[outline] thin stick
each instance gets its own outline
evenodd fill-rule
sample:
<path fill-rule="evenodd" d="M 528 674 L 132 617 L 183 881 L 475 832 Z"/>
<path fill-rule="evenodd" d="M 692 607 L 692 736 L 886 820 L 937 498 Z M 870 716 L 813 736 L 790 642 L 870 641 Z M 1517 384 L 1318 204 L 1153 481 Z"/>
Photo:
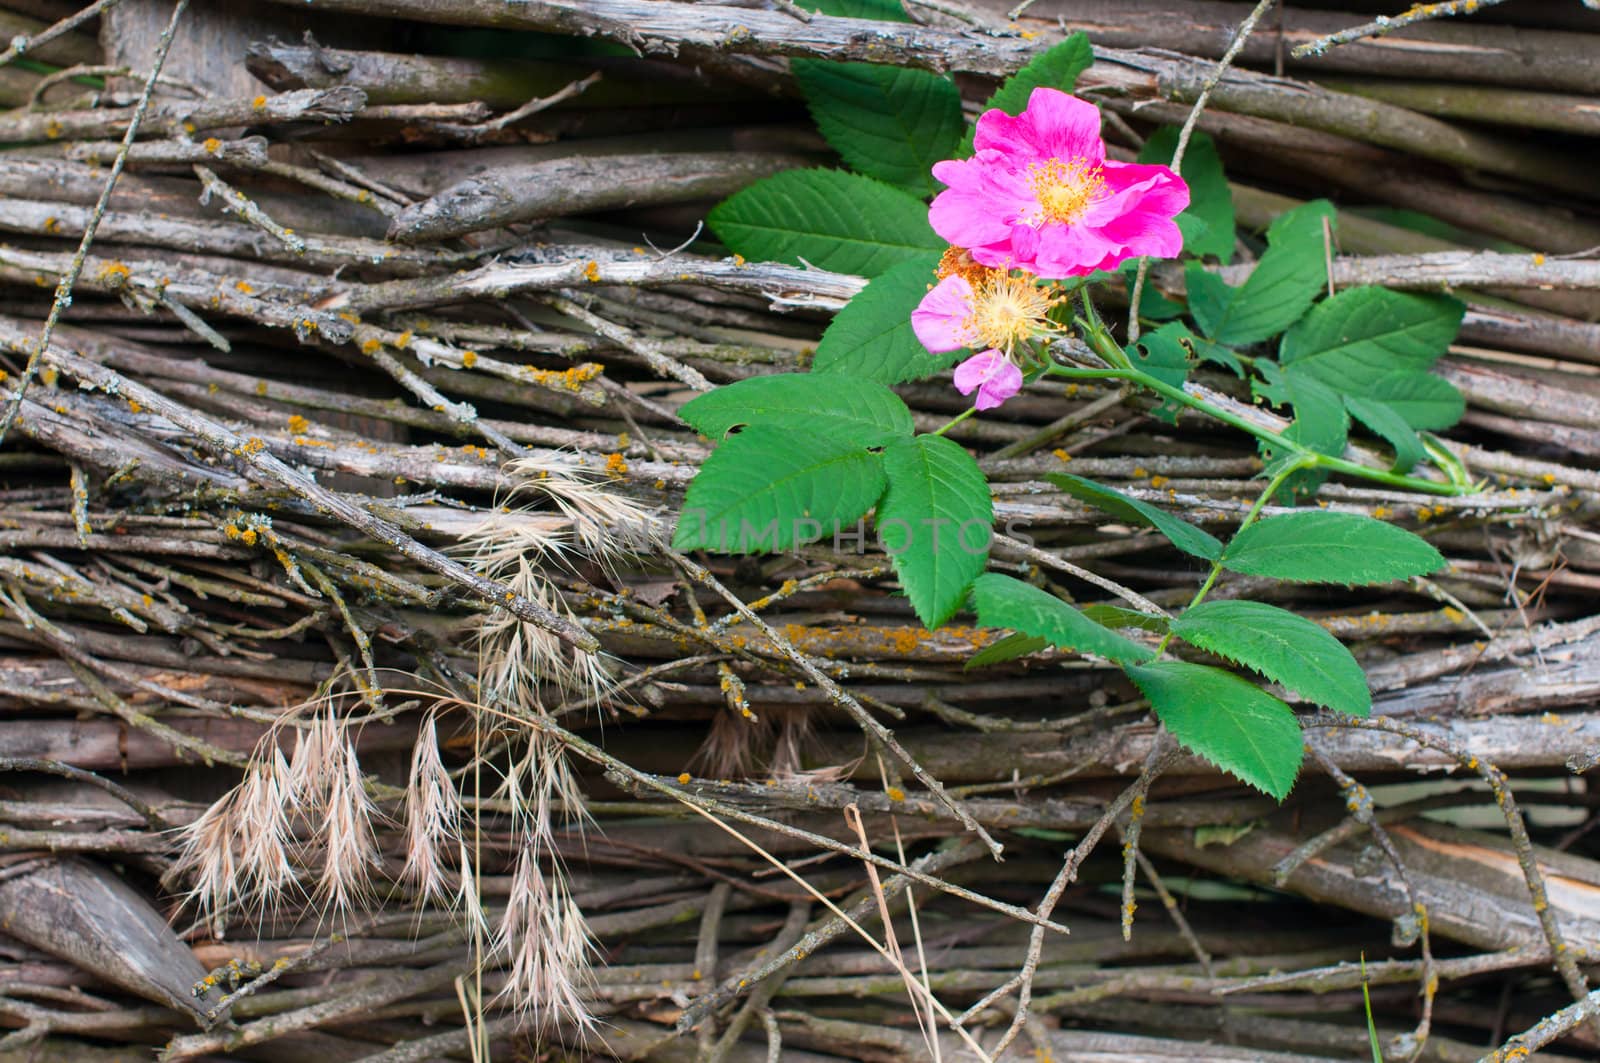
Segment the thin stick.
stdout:
<path fill-rule="evenodd" d="M 10 46 L 4 53 L 0 53 L 0 66 L 4 66 L 27 52 L 42 46 L 63 35 L 118 4 L 121 0 L 97 0 L 77 13 L 60 20 L 34 36 L 19 35 L 13 39 Z M 157 71 L 164 56 L 157 61 Z M 156 79 L 152 73 L 151 83 Z"/>
<path fill-rule="evenodd" d="M 932 776 L 864 706 L 812 663 L 810 659 L 750 609 L 744 602 L 722 585 L 710 571 L 680 554 L 670 552 L 671 559 L 688 574 L 713 590 L 742 615 L 808 677 L 810 681 L 823 689 L 836 705 L 846 710 L 866 733 L 900 760 L 935 798 L 962 823 L 963 827 L 980 838 L 997 860 L 1004 849 L 971 815 L 962 803 L 948 795 L 939 780 Z"/>
<path fill-rule="evenodd" d="M 1181 130 L 1170 165 L 1173 172 L 1181 174 L 1181 164 L 1188 144 L 1198 120 L 1216 87 L 1243 47 L 1260 19 L 1277 0 L 1260 0 L 1241 23 L 1227 49 L 1206 80 Z M 1131 344 L 1140 336 L 1138 313 L 1150 263 L 1149 257 L 1141 258 L 1130 298 L 1127 333 Z"/>
<path fill-rule="evenodd" d="M 1295 58 L 1320 57 L 1332 48 L 1366 38 L 1385 35 L 1395 30 L 1424 21 L 1470 13 L 1502 3 L 1504 0 L 1447 0 L 1443 2 L 1413 5 L 1409 10 L 1394 16 L 1379 16 L 1370 22 L 1343 30 L 1294 47 L 1290 54 Z"/>
<path fill-rule="evenodd" d="M 190 0 L 177 0 L 168 23 L 160 37 L 154 62 L 127 128 L 119 151 L 69 267 L 58 283 L 52 305 L 40 337 L 29 357 L 14 394 L 0 423 L 0 443 L 2 443 L 20 411 L 23 399 L 38 369 L 56 326 L 71 300 L 72 291 L 83 268 L 100 222 L 108 208 L 112 194 L 121 175 L 141 123 L 148 110 L 159 75 L 174 41 L 176 28 Z"/>

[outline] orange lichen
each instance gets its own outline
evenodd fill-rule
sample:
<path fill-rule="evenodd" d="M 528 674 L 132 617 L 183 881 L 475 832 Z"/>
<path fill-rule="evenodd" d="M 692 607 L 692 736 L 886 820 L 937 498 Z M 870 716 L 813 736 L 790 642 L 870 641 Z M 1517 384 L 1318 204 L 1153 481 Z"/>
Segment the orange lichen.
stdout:
<path fill-rule="evenodd" d="M 209 154 L 216 155 L 221 151 L 222 145 L 222 141 L 214 137 L 209 137 L 202 144 L 203 150 Z"/>
<path fill-rule="evenodd" d="M 290 431 L 296 434 L 304 433 L 310 426 L 308 419 L 303 416 L 297 414 L 291 416 L 288 421 L 288 427 Z"/>
<path fill-rule="evenodd" d="M 613 478 L 620 478 L 626 475 L 628 471 L 628 465 L 623 455 L 617 451 L 605 455 L 605 467 L 607 474 Z"/>
<path fill-rule="evenodd" d="M 121 262 L 113 261 L 103 266 L 98 273 L 98 278 L 109 283 L 119 284 L 127 280 L 131 272 L 128 266 Z"/>
<path fill-rule="evenodd" d="M 680 785 L 686 785 L 691 782 L 692 777 L 689 773 L 685 772 L 677 775 L 677 780 Z"/>
<path fill-rule="evenodd" d="M 265 107 L 267 103 L 267 97 L 264 95 L 258 95 L 253 99 L 251 104 L 254 109 L 261 109 Z"/>
<path fill-rule="evenodd" d="M 597 261 L 591 260 L 585 263 L 583 271 L 583 275 L 586 280 L 592 283 L 598 283 L 601 278 Z"/>
<path fill-rule="evenodd" d="M 409 329 L 396 336 L 392 343 L 395 348 L 403 350 L 407 348 L 411 343 L 414 337 L 414 331 Z"/>
<path fill-rule="evenodd" d="M 241 293 L 246 294 L 251 294 L 254 290 L 253 286 L 246 281 L 241 279 L 234 284 L 235 289 Z"/>
<path fill-rule="evenodd" d="M 462 352 L 461 358 L 462 366 L 469 369 L 474 367 L 478 360 L 478 356 L 477 352 L 471 350 L 467 350 Z"/>
<path fill-rule="evenodd" d="M 362 354 L 373 355 L 383 347 L 381 341 L 375 338 L 369 338 L 361 343 L 360 348 Z"/>
<path fill-rule="evenodd" d="M 533 367 L 524 367 L 523 372 L 532 382 L 540 386 L 577 392 L 581 390 L 582 386 L 600 375 L 605 367 L 598 363 L 584 363 L 565 370 L 546 370 Z"/>

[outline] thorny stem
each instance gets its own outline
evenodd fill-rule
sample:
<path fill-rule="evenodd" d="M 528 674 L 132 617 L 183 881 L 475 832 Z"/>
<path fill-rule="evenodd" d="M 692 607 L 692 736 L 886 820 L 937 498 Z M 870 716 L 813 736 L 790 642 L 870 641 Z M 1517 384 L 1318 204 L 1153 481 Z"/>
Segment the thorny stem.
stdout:
<path fill-rule="evenodd" d="M 974 406 L 968 408 L 953 418 L 945 424 L 931 433 L 932 435 L 943 436 L 947 431 L 971 417 L 977 412 L 976 407 Z"/>
<path fill-rule="evenodd" d="M 1298 469 L 1323 469 L 1399 488 L 1434 494 L 1456 496 L 1472 493 L 1474 489 L 1470 484 L 1427 480 L 1375 468 L 1319 452 L 1281 433 L 1266 429 L 1134 367 L 1097 369 L 1065 367 L 1050 362 L 1045 368 L 1049 374 L 1071 379 L 1112 379 L 1130 382 L 1249 434 L 1293 455 L 1291 462 Z M 1093 351 L 1112 366 L 1126 363 L 1126 355 L 1095 317 L 1083 319 L 1085 339 Z"/>
<path fill-rule="evenodd" d="M 1242 532 L 1256 520 L 1266 505 L 1291 475 L 1306 468 L 1306 462 L 1298 458 L 1281 467 L 1257 498 L 1241 522 L 1235 534 Z M 1200 604 L 1214 586 L 1224 567 L 1220 558 L 1213 561 L 1208 575 L 1185 609 L 1191 609 Z M 1160 656 L 1174 636 L 1170 628 L 1164 635 L 1157 648 L 1156 655 Z"/>

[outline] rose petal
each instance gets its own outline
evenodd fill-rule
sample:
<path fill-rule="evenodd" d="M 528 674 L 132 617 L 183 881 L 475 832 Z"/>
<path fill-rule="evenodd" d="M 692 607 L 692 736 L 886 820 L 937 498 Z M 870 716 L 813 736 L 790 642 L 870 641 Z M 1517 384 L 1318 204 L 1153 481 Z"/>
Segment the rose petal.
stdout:
<path fill-rule="evenodd" d="M 950 351 L 970 346 L 974 339 L 968 322 L 973 312 L 974 292 L 968 280 L 956 273 L 942 280 L 926 294 L 911 315 L 911 325 L 916 336 L 926 349 L 934 353 Z"/>
<path fill-rule="evenodd" d="M 980 411 L 995 408 L 1016 395 L 1021 390 L 1023 383 L 1023 374 L 1019 367 L 1006 359 L 980 387 L 974 405 Z"/>
<path fill-rule="evenodd" d="M 990 349 L 974 355 L 965 360 L 956 368 L 953 379 L 954 386 L 962 395 L 968 395 L 980 388 L 1005 364 L 1009 364 L 1004 355 L 998 350 Z"/>
<path fill-rule="evenodd" d="M 1027 108 L 1020 117 L 1030 128 L 1031 134 L 1029 138 L 1041 156 L 1057 158 L 1065 162 L 1080 161 L 1089 165 L 1099 164 L 1105 157 L 1104 144 L 1100 136 L 1101 122 L 1099 110 L 1095 105 L 1056 89 L 1040 87 L 1032 90 Z"/>

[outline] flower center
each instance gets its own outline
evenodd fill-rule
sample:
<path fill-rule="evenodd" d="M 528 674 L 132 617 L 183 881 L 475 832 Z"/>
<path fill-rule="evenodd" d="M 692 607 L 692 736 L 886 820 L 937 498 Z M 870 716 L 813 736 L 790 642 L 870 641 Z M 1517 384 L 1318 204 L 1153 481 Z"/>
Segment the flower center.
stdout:
<path fill-rule="evenodd" d="M 991 271 L 991 275 L 974 288 L 973 313 L 966 323 L 978 342 L 972 345 L 977 349 L 996 348 L 1009 355 L 1017 344 L 1052 328 L 1046 316 L 1057 300 L 1026 277 L 1013 277 L 1001 271 Z"/>
<path fill-rule="evenodd" d="M 1050 222 L 1065 224 L 1074 224 L 1101 195 L 1106 187 L 1098 167 L 1077 159 L 1067 162 L 1053 158 L 1045 162 L 1032 164 L 1029 168 L 1029 184 L 1039 204 L 1038 214 L 1031 222 L 1035 225 Z"/>

